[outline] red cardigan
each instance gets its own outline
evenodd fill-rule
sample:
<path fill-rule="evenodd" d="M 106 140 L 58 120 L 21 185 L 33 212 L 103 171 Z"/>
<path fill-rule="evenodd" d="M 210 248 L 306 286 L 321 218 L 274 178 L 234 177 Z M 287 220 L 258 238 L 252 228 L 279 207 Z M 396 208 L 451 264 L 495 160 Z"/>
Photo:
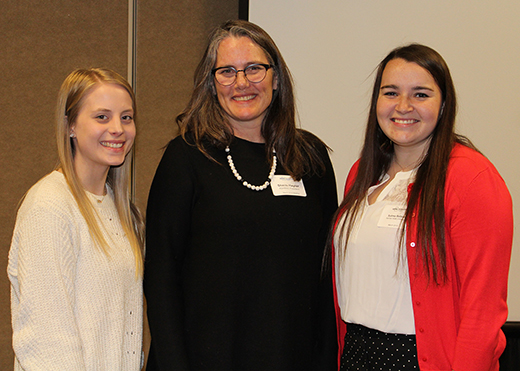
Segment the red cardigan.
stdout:
<path fill-rule="evenodd" d="M 445 215 L 448 283 L 440 286 L 427 279 L 421 263 L 416 260 L 416 232 L 412 221 L 406 237 L 408 262 L 415 324 L 419 366 L 421 371 L 499 371 L 498 360 L 505 347 L 506 341 L 501 328 L 507 318 L 507 286 L 513 234 L 512 200 L 505 183 L 493 165 L 481 154 L 457 143 L 452 151 L 445 187 Z M 338 363 L 343 349 L 346 325 L 341 317 L 335 288 L 334 289 L 339 346 Z M 353 166 L 348 176 L 345 191 L 353 184 L 360 161 Z M 336 288 L 336 276 L 334 271 L 333 278 Z"/>

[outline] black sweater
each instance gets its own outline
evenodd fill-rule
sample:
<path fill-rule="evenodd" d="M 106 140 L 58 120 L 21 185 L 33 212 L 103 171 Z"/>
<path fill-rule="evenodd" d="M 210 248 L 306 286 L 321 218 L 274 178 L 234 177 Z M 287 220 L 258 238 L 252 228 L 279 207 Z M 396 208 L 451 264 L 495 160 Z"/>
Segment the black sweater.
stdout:
<path fill-rule="evenodd" d="M 288 196 L 274 196 L 270 187 L 258 192 L 245 188 L 233 175 L 227 163 L 225 151 L 210 147 L 210 152 L 219 163 L 210 160 L 194 147 L 179 137 L 170 142 L 157 169 L 148 200 L 145 275 L 144 284 L 152 342 L 147 370 L 247 371 L 332 370 L 336 368 L 336 338 L 330 279 L 320 280 L 321 262 L 331 217 L 338 205 L 334 173 L 325 147 L 314 137 L 308 137 L 318 145 L 326 167 L 325 175 L 302 178 L 308 197 Z M 231 153 L 238 172 L 252 185 L 264 184 L 270 169 L 264 145 L 235 138 L 231 146 Z M 279 163 L 275 174 L 287 174 Z"/>

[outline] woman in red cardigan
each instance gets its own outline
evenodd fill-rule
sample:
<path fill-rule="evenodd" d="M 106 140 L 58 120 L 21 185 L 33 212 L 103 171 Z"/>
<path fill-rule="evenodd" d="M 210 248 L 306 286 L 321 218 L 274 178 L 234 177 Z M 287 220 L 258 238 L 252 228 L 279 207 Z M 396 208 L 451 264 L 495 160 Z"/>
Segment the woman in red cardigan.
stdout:
<path fill-rule="evenodd" d="M 505 183 L 493 165 L 473 147 L 470 141 L 454 132 L 456 109 L 455 91 L 448 67 L 442 57 L 431 48 L 416 43 L 393 50 L 379 65 L 374 85 L 364 144 L 360 158 L 352 168 L 347 179 L 344 199 L 337 212 L 332 237 L 340 370 L 430 370 L 499 371 L 498 359 L 506 345 L 501 328 L 507 317 L 507 284 L 513 232 L 512 201 Z"/>

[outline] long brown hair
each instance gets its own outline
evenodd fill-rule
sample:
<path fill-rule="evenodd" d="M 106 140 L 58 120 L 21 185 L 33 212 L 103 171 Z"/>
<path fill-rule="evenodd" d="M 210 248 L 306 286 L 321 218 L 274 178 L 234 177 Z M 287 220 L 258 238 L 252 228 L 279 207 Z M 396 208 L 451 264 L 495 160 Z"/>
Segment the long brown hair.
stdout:
<path fill-rule="evenodd" d="M 261 132 L 266 144 L 266 157 L 272 163 L 273 149 L 276 149 L 277 157 L 281 164 L 294 179 L 299 180 L 306 173 L 323 172 L 325 168 L 314 143 L 310 140 L 311 136 L 305 135 L 303 131 L 297 129 L 292 76 L 280 52 L 272 38 L 260 27 L 250 22 L 239 20 L 226 21 L 210 34 L 207 47 L 196 69 L 194 77 L 194 88 L 190 101 L 182 113 L 177 116 L 176 121 L 179 126 L 181 135 L 185 138 L 187 133 L 192 133 L 196 145 L 208 158 L 212 159 L 205 147 L 206 142 L 218 148 L 223 149 L 233 141 L 233 131 L 214 93 L 215 89 L 215 83 L 212 71 L 216 63 L 218 48 L 222 40 L 229 37 L 248 37 L 262 49 L 273 69 L 278 82 L 277 89 L 273 91 L 273 97 L 267 113 L 262 124 Z"/>
<path fill-rule="evenodd" d="M 376 110 L 383 72 L 388 62 L 395 59 L 403 59 L 421 66 L 432 75 L 442 94 L 441 109 L 436 126 L 432 134 L 429 148 L 417 170 L 415 180 L 410 192 L 401 232 L 398 257 L 401 257 L 405 236 L 405 226 L 411 223 L 414 212 L 416 213 L 417 251 L 417 257 L 423 264 L 427 276 L 438 284 L 445 282 L 447 275 L 446 258 L 444 197 L 446 176 L 451 150 L 456 142 L 474 148 L 468 138 L 455 134 L 454 130 L 457 106 L 455 89 L 448 66 L 440 54 L 431 48 L 418 44 L 410 44 L 391 51 L 377 67 L 364 141 L 359 162 L 358 172 L 352 185 L 348 190 L 333 220 L 337 220 L 345 214 L 347 222 L 336 232 L 345 237 L 340 240 L 342 246 L 337 246 L 340 252 L 347 248 L 347 243 L 369 188 L 378 183 L 382 175 L 388 171 L 394 155 L 394 145 L 379 127 Z"/>
<path fill-rule="evenodd" d="M 69 74 L 63 83 L 59 92 L 56 116 L 56 132 L 59 161 L 57 168 L 61 169 L 82 214 L 89 228 L 90 233 L 95 243 L 105 254 L 110 255 L 109 245 L 103 235 L 99 222 L 99 218 L 86 193 L 74 169 L 74 158 L 75 152 L 74 143 L 69 134 L 82 107 L 86 96 L 98 84 L 104 83 L 118 85 L 126 90 L 131 98 L 135 122 L 137 113 L 135 102 L 135 95 L 130 85 L 122 76 L 111 70 L 99 68 L 78 69 Z M 144 222 L 138 210 L 130 200 L 130 179 L 132 154 L 130 150 L 123 164 L 117 167 L 111 167 L 108 173 L 107 181 L 114 194 L 114 200 L 123 229 L 129 240 L 134 254 L 137 275 L 141 277 L 143 270 Z"/>

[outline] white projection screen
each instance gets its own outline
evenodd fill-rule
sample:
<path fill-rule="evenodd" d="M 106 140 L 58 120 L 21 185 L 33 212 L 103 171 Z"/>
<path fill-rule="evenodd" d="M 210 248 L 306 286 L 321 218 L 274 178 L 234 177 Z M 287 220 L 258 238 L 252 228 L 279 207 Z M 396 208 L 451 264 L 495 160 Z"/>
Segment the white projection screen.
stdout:
<path fill-rule="evenodd" d="M 295 80 L 299 114 L 302 127 L 315 133 L 333 149 L 332 159 L 337 177 L 338 189 L 342 190 L 348 170 L 358 156 L 365 124 L 374 68 L 392 48 L 412 42 L 419 42 L 434 48 L 444 57 L 450 67 L 458 94 L 459 104 L 457 131 L 469 137 L 475 144 L 495 165 L 505 180 L 513 197 L 516 233 L 519 231 L 520 199 L 520 2 L 515 0 L 450 1 L 398 0 L 346 1 L 342 0 L 299 1 L 249 0 L 249 19 L 264 28 L 276 41 L 288 64 Z M 520 321 L 520 248 L 517 235 L 514 241 L 509 282 L 509 321 Z"/>

